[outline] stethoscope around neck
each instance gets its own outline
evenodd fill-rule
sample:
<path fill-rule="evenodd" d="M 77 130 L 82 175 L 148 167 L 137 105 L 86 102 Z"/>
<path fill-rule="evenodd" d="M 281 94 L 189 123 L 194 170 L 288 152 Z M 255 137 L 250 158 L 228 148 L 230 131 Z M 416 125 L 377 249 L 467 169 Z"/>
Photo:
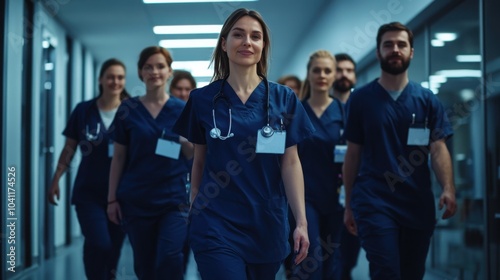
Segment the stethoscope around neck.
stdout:
<path fill-rule="evenodd" d="M 89 122 L 87 122 L 86 127 L 85 133 L 85 137 L 87 141 L 95 141 L 99 138 L 100 130 L 101 125 L 99 121 L 97 121 L 95 133 L 91 133 L 91 131 L 89 128 Z M 97 106 L 97 100 L 96 100 L 94 104 L 88 108 L 88 110 L 86 114 L 86 121 L 88 121 L 92 113 L 91 110 L 93 110 L 93 106 L 96 106 L 96 108 L 97 112 L 99 110 Z"/>
<path fill-rule="evenodd" d="M 213 127 L 210 131 L 210 137 L 215 139 L 217 138 L 221 140 L 225 140 L 234 136 L 234 133 L 231 132 L 232 126 L 232 109 L 231 103 L 228 97 L 224 95 L 223 90 L 224 85 L 227 79 L 223 79 L 219 92 L 215 95 L 212 102 L 213 104 L 212 114 L 213 120 Z M 228 107 L 229 117 L 229 125 L 227 134 L 223 137 L 221 130 L 217 126 L 216 118 L 215 115 L 215 111 L 216 105 L 219 100 L 223 100 Z M 269 85 L 267 79 L 264 77 L 262 77 L 265 83 L 266 88 L 267 102 L 266 110 L 267 112 L 267 123 L 262 127 L 261 132 L 262 136 L 267 137 L 271 137 L 274 133 L 274 129 L 270 125 L 270 106 Z"/>
<path fill-rule="evenodd" d="M 100 128 L 100 123 L 97 123 L 97 127 L 96 132 L 95 134 L 90 133 L 89 129 L 89 125 L 86 125 L 86 134 L 85 134 L 87 141 L 94 141 L 98 139 L 99 138 Z"/>

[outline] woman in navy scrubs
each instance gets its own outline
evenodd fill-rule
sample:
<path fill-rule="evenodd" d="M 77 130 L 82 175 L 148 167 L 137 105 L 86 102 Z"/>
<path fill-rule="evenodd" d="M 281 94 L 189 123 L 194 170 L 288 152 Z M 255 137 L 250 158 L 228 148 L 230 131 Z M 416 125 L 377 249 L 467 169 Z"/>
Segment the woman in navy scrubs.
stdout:
<path fill-rule="evenodd" d="M 78 145 L 81 151 L 82 156 L 75 181 L 71 200 L 75 207 L 77 215 L 85 241 L 83 256 L 86 275 L 88 279 L 115 279 L 117 266 L 125 234 L 120 227 L 110 222 L 106 215 L 109 175 L 112 152 L 110 141 L 110 134 L 113 130 L 111 124 L 121 101 L 129 96 L 125 89 L 125 65 L 120 61 L 113 58 L 104 62 L 99 74 L 99 96 L 94 99 L 78 104 L 71 114 L 69 121 L 63 133 L 66 137 L 65 145 L 61 153 L 49 193 L 48 199 L 51 204 L 57 205 L 55 197 L 59 200 L 60 191 L 59 180 L 68 168 Z"/>
<path fill-rule="evenodd" d="M 236 9 L 224 23 L 213 57 L 215 71 L 212 84 L 192 91 L 183 113 L 175 125 L 175 130 L 196 145 L 192 174 L 192 204 L 190 212 L 190 226 L 189 239 L 202 279 L 232 280 L 237 279 L 274 279 L 282 262 L 289 252 L 287 212 L 287 198 L 298 225 L 294 230 L 294 250 L 296 254 L 295 262 L 299 263 L 307 256 L 309 244 L 305 214 L 302 171 L 297 151 L 297 143 L 310 136 L 314 129 L 297 97 L 288 87 L 269 82 L 265 79 L 270 44 L 268 28 L 259 13 L 245 9 Z"/>
<path fill-rule="evenodd" d="M 108 216 L 113 223 L 123 225 L 132 246 L 134 257 L 134 269 L 138 279 L 183 279 L 183 255 L 182 250 L 186 235 L 187 223 L 181 212 L 186 202 L 185 178 L 187 171 L 184 159 L 192 157 L 193 146 L 183 138 L 173 132 L 172 127 L 184 107 L 185 102 L 166 93 L 167 80 L 172 76 L 172 57 L 166 49 L 152 45 L 141 52 L 138 64 L 139 77 L 145 83 L 146 91 L 145 95 L 129 99 L 120 106 L 114 124 L 116 128 L 113 136 L 114 144 L 114 154 L 111 166 L 108 202 Z"/>
<path fill-rule="evenodd" d="M 183 100 L 186 101 L 188 100 L 190 92 L 196 88 L 196 81 L 190 72 L 183 70 L 174 70 L 172 80 L 170 84 L 170 91 L 171 95 Z"/>
<path fill-rule="evenodd" d="M 170 84 L 170 91 L 171 95 L 183 100 L 186 101 L 188 100 L 190 92 L 196 88 L 196 81 L 189 71 L 181 70 L 174 70 L 172 80 Z M 186 203 L 189 204 L 190 180 L 190 174 L 192 167 L 193 160 L 192 158 L 184 162 L 187 166 L 187 170 L 186 179 L 187 180 L 186 187 Z M 184 272 L 186 272 L 188 262 L 191 249 L 190 249 L 187 237 L 185 243 L 183 250 L 184 258 Z"/>
<path fill-rule="evenodd" d="M 312 136 L 299 144 L 298 149 L 303 171 L 305 184 L 306 215 L 308 223 L 311 253 L 301 265 L 292 268 L 291 279 L 302 278 L 322 280 L 333 279 L 334 251 L 338 249 L 340 232 L 342 225 L 342 209 L 338 202 L 339 175 L 341 171 L 342 158 L 333 154 L 340 143 L 344 124 L 344 111 L 343 104 L 337 99 L 332 98 L 329 93 L 335 79 L 336 67 L 335 57 L 329 52 L 324 50 L 319 50 L 312 54 L 307 65 L 307 75 L 301 93 L 303 97 L 302 103 L 316 130 Z M 290 217 L 291 225 L 295 223 Z"/>

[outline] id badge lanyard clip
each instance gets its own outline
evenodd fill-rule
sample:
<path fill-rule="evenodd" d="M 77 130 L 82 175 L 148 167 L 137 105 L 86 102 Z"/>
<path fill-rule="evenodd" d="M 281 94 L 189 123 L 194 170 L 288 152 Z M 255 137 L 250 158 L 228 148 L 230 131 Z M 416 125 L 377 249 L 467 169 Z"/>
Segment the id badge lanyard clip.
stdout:
<path fill-rule="evenodd" d="M 177 142 L 164 139 L 165 133 L 165 129 L 163 129 L 160 138 L 158 139 L 155 154 L 169 158 L 174 159 L 179 159 L 181 146 L 180 143 Z"/>

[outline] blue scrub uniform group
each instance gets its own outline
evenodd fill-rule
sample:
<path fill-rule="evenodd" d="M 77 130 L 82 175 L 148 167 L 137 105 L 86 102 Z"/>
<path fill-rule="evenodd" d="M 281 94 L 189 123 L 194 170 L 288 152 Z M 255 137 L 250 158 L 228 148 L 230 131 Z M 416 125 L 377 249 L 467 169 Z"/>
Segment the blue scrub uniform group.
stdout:
<path fill-rule="evenodd" d="M 340 233 L 343 226 L 342 206 L 338 202 L 339 175 L 341 174 L 341 163 L 336 163 L 334 159 L 334 152 L 336 145 L 342 144 L 342 134 L 345 123 L 344 105 L 338 99 L 334 99 L 319 118 L 306 100 L 302 102 L 306 112 L 316 130 L 312 136 L 306 139 L 298 145 L 299 156 L 302 164 L 305 186 L 306 215 L 308 223 L 308 232 L 310 243 L 310 254 L 300 265 L 287 268 L 292 270 L 290 274 L 291 279 L 315 279 L 322 280 L 335 279 L 335 260 L 334 256 L 340 245 Z M 290 223 L 291 227 L 295 226 L 294 219 L 290 216 Z"/>
<path fill-rule="evenodd" d="M 430 130 L 428 143 L 452 136 L 452 129 L 441 104 L 431 91 L 410 81 L 395 101 L 376 80 L 353 92 L 347 104 L 348 118 L 345 136 L 348 141 L 362 145 L 361 164 L 352 192 L 351 205 L 362 247 L 366 250 L 370 266 L 370 275 L 372 279 L 422 279 L 425 269 L 425 261 L 435 223 L 435 212 L 434 197 L 431 190 L 430 173 L 428 163 L 429 145 L 407 145 L 410 127 Z"/>
<path fill-rule="evenodd" d="M 116 196 L 122 210 L 122 223 L 132 246 L 134 257 L 134 270 L 139 279 L 159 279 L 167 274 L 170 279 L 183 279 L 183 255 L 182 250 L 187 232 L 187 224 L 183 213 L 186 200 L 186 159 L 181 152 L 178 159 L 170 158 L 156 153 L 156 145 L 159 139 L 178 143 L 179 135 L 172 132 L 173 125 L 179 116 L 185 104 L 182 100 L 170 96 L 155 119 L 137 97 L 126 100 L 120 105 L 113 124 L 115 128 L 113 139 L 116 143 L 127 146 L 127 157 L 121 178 L 117 189 Z"/>
<path fill-rule="evenodd" d="M 298 143 L 312 134 L 314 129 L 302 106 L 293 92 L 286 87 L 264 80 L 255 89 L 244 104 L 228 83 L 218 80 L 205 87 L 192 91 L 186 106 L 175 127 L 175 131 L 187 138 L 192 143 L 206 146 L 207 153 L 201 182 L 189 216 L 190 221 L 189 238 L 201 276 L 205 279 L 268 279 L 273 279 L 280 266 L 290 249 L 288 242 L 289 228 L 287 218 L 287 202 L 282 181 L 280 165 L 282 155 L 256 153 L 257 131 L 266 124 L 268 114 L 270 120 L 269 124 L 276 130 L 284 129 L 286 133 L 286 148 Z M 214 121 L 224 137 L 231 130 L 233 136 L 224 140 L 210 137 L 210 132 L 214 126 Z"/>
<path fill-rule="evenodd" d="M 112 127 L 106 129 L 101 119 L 97 105 L 97 98 L 78 104 L 71 114 L 63 135 L 71 139 L 76 140 L 82 155 L 74 185 L 71 201 L 75 206 L 77 216 L 84 238 L 84 246 L 83 257 L 86 276 L 90 279 L 114 279 L 116 275 L 116 270 L 125 234 L 121 228 L 109 221 L 107 214 L 107 205 L 109 174 L 111 161 L 109 154 L 110 134 Z"/>

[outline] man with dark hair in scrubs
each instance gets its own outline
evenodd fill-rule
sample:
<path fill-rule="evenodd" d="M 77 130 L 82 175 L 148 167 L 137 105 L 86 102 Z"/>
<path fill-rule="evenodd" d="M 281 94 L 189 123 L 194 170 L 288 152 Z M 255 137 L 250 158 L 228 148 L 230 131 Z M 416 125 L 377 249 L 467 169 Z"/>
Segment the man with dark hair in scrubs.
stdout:
<path fill-rule="evenodd" d="M 351 273 L 356 265 L 360 250 L 360 243 L 358 237 L 352 234 L 344 227 L 342 227 L 340 235 L 340 246 L 335 255 L 335 274 L 338 280 L 352 280 Z M 353 89 L 356 83 L 356 64 L 353 58 L 348 53 L 338 53 L 334 55 L 337 62 L 335 80 L 333 84 L 333 97 L 341 101 L 344 106 L 350 96 Z M 343 207 L 345 204 L 345 195 L 339 195 L 339 202 Z M 340 194 L 344 193 L 344 189 L 338 189 Z M 345 141 L 341 144 L 345 145 Z"/>
<path fill-rule="evenodd" d="M 425 262 L 435 223 L 435 213 L 434 196 L 432 192 L 428 156 L 430 154 L 431 165 L 442 188 L 439 204 L 439 208 L 447 207 L 441 217 L 446 220 L 456 213 L 456 203 L 451 160 L 445 141 L 452 136 L 453 132 L 442 105 L 431 91 L 414 82 L 409 81 L 407 70 L 414 53 L 412 32 L 405 26 L 397 22 L 381 25 L 378 32 L 376 54 L 382 69 L 380 77 L 352 93 L 347 105 L 348 118 L 345 134 L 348 145 L 343 170 L 346 199 L 344 222 L 350 232 L 358 235 L 370 264 L 370 279 L 422 279 L 425 272 Z"/>

